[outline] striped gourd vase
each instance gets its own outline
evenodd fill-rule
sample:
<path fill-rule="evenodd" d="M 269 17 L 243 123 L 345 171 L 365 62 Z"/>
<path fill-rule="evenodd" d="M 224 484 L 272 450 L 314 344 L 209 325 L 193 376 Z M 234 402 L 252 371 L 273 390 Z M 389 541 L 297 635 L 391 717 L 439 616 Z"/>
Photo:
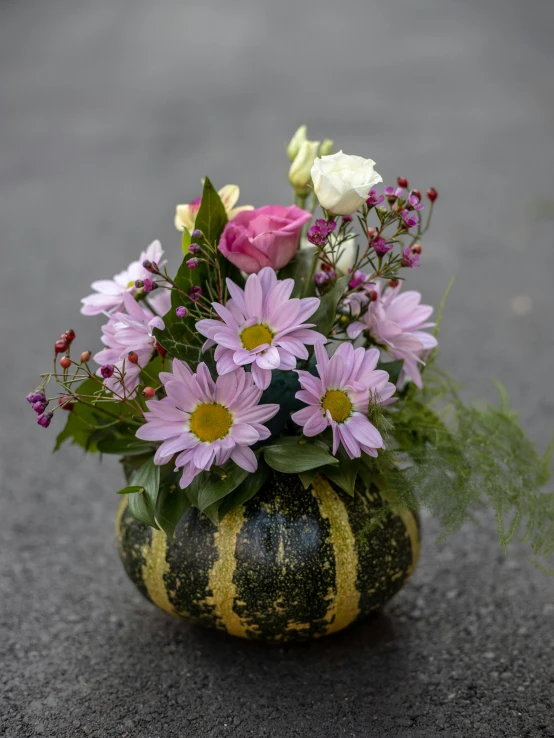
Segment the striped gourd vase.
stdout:
<path fill-rule="evenodd" d="M 163 532 L 138 523 L 129 513 L 125 499 L 121 504 L 116 525 L 119 551 L 125 570 L 140 592 L 160 608 L 173 615 L 244 638 L 283 642 L 315 638 L 336 632 L 382 607 L 405 583 L 413 571 L 418 558 L 420 535 L 418 515 L 405 509 L 396 513 L 387 512 L 375 527 L 371 525 L 373 515 L 385 505 L 381 493 L 373 486 L 367 490 L 359 480 L 355 496 L 351 498 L 319 474 L 306 491 L 296 475 L 275 473 L 266 485 L 252 500 L 228 514 L 217 527 L 195 509 L 190 509 L 181 520 L 171 544 Z"/>

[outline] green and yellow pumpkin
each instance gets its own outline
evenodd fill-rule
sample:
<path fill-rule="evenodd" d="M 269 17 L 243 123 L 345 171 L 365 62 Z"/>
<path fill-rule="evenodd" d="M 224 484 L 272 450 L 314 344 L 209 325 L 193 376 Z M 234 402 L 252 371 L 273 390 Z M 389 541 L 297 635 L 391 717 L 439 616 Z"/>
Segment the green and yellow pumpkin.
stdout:
<path fill-rule="evenodd" d="M 254 498 L 231 512 L 216 526 L 193 508 L 182 517 L 171 544 L 163 531 L 152 529 L 130 516 L 125 499 L 120 507 L 116 526 L 119 552 L 127 574 L 141 592 L 156 605 L 170 614 L 244 638 L 272 641 L 294 641 L 320 637 L 340 630 L 381 607 L 401 588 L 414 570 L 419 552 L 419 521 L 417 515 L 407 510 L 386 514 L 375 528 L 370 526 L 371 517 L 385 504 L 377 487 L 366 488 L 359 479 L 355 496 L 351 498 L 320 474 L 306 491 L 297 475 L 274 472 L 266 485 Z"/>

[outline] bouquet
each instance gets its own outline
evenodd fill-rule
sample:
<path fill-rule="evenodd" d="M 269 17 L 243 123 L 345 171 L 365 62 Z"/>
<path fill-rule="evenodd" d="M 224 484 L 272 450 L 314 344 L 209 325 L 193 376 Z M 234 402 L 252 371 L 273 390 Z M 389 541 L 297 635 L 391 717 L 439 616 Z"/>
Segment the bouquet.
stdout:
<path fill-rule="evenodd" d="M 216 525 L 258 495 L 273 474 L 292 475 L 306 489 L 322 474 L 342 495 L 357 495 L 360 484 L 386 490 L 386 503 L 374 513 L 363 533 L 370 536 L 390 510 L 431 508 L 449 533 L 489 505 L 494 509 L 502 546 L 521 533 L 536 556 L 547 556 L 554 548 L 554 496 L 541 490 L 549 480 L 552 445 L 543 457 L 520 428 L 501 386 L 499 406 L 465 404 L 454 381 L 436 365 L 442 303 L 437 312 L 405 284 L 413 270 L 425 265 L 423 242 L 439 194 L 431 187 L 424 196 L 401 176 L 393 186 L 384 186 L 373 160 L 332 151 L 332 141 L 310 141 L 303 125 L 289 143 L 290 179 L 294 194 L 293 205 L 238 206 L 239 188 L 231 184 L 217 190 L 206 177 L 200 198 L 176 208 L 175 224 L 181 235 L 184 258 L 176 274 L 169 274 L 160 242 L 155 241 L 123 271 L 92 283 L 93 293 L 82 299 L 82 314 L 103 318 L 99 352 L 75 351 L 75 332 L 69 329 L 54 344 L 54 368 L 41 375 L 39 385 L 27 398 L 44 429 L 66 417 L 55 448 L 69 440 L 91 453 L 119 455 L 129 483 L 118 493 L 126 495 L 130 516 L 172 539 L 181 520 L 192 507 Z"/>

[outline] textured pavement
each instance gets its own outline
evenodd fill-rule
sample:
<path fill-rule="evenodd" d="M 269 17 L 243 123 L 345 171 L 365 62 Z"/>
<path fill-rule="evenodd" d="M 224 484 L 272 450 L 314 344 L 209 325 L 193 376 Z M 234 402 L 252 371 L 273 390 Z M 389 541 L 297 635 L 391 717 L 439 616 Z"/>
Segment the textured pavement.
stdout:
<path fill-rule="evenodd" d="M 190 2 L 126 0 L 4 0 L 0 4 L 0 289 L 2 420 L 0 427 L 0 734 L 8 738 L 57 737 L 172 738 L 176 736 L 413 738 L 554 737 L 554 582 L 524 560 L 524 546 L 502 554 L 490 517 L 436 546 L 437 525 L 426 517 L 423 556 L 413 580 L 377 619 L 322 641 L 287 649 L 245 643 L 174 621 L 141 598 L 124 576 L 114 545 L 113 523 L 121 477 L 116 460 L 87 458 L 71 447 L 50 456 L 55 431 L 39 429 L 23 398 L 47 366 L 51 344 L 63 329 L 75 328 L 78 348 L 98 348 L 100 320 L 78 316 L 79 300 L 92 280 L 117 272 L 156 236 L 177 262 L 179 245 L 172 223 L 174 204 L 194 198 L 205 173 L 218 185 L 238 181 L 246 203 L 288 202 L 283 146 L 300 121 L 308 123 L 312 137 L 332 136 L 345 151 L 373 157 L 387 182 L 400 173 L 422 189 L 432 184 L 440 190 L 437 215 L 423 254 L 423 266 L 414 277 L 427 302 L 437 303 L 452 273 L 456 276 L 441 335 L 442 361 L 477 396 L 493 399 L 491 375 L 504 381 L 528 431 L 543 449 L 554 427 L 552 314 L 554 310 L 552 219 L 534 217 L 554 200 L 554 4 L 548 0 L 409 0 L 321 2 Z"/>

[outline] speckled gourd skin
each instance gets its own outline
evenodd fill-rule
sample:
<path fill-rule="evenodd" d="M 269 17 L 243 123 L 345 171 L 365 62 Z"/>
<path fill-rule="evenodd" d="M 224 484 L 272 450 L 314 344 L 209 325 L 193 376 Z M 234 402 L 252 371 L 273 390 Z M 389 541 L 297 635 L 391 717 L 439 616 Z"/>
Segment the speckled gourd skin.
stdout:
<path fill-rule="evenodd" d="M 369 534 L 365 532 L 373 511 L 384 504 L 376 486 L 367 491 L 360 481 L 353 499 L 319 475 L 306 491 L 297 476 L 274 473 L 264 488 L 250 502 L 230 512 L 217 527 L 195 509 L 188 510 L 178 525 L 173 542 L 169 544 L 164 533 L 137 522 L 128 512 L 126 500 L 122 501 L 116 524 L 119 552 L 127 574 L 141 592 L 156 605 L 171 614 L 245 638 L 272 641 L 295 641 L 318 637 L 336 632 L 383 606 L 405 583 L 415 568 L 419 551 L 419 521 L 415 514 L 407 510 L 397 514 L 388 514 L 381 525 Z"/>

